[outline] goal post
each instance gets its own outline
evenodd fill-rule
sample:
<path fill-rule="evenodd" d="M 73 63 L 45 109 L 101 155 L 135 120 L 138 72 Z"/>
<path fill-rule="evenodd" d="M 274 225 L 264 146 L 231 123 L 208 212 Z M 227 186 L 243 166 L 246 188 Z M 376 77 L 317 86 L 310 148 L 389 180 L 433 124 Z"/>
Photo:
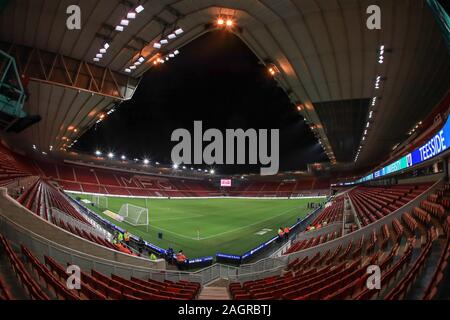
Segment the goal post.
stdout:
<path fill-rule="evenodd" d="M 108 209 L 108 198 L 105 196 L 97 195 L 93 195 L 92 200 L 92 204 L 93 202 L 95 206 L 100 209 Z"/>
<path fill-rule="evenodd" d="M 148 226 L 149 221 L 148 216 L 148 209 L 130 204 L 127 203 L 122 205 L 119 211 L 119 215 L 123 217 L 125 222 L 126 222 L 133 226 Z"/>

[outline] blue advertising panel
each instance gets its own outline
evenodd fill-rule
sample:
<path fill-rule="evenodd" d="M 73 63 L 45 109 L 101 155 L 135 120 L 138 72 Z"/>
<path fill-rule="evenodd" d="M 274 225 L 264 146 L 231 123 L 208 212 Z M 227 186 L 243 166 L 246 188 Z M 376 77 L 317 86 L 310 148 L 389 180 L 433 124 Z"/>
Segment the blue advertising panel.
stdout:
<path fill-rule="evenodd" d="M 440 154 L 445 151 L 450 143 L 450 119 L 447 119 L 447 121 L 440 131 L 439 131 L 423 145 L 410 153 L 390 164 L 356 181 L 348 183 L 348 182 L 344 185 L 354 184 L 368 181 L 406 169 L 419 164 L 432 158 Z"/>

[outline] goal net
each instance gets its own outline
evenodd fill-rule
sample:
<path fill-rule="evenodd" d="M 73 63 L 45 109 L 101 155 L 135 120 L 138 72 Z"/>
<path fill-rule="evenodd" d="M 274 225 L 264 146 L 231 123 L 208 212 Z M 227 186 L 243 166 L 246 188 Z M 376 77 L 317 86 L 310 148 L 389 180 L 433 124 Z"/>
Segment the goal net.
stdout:
<path fill-rule="evenodd" d="M 93 194 L 92 203 L 97 207 L 100 209 L 108 209 L 108 199 L 106 196 L 94 195 Z"/>
<path fill-rule="evenodd" d="M 119 211 L 119 215 L 123 217 L 125 222 L 126 222 L 134 226 L 137 226 L 148 225 L 148 209 L 146 208 L 141 207 L 129 204 L 123 204 Z"/>

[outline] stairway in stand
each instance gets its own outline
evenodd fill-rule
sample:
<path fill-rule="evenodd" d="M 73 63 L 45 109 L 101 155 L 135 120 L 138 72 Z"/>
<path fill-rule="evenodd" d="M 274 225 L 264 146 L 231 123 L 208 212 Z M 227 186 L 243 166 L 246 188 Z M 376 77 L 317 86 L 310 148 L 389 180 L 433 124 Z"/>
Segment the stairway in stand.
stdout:
<path fill-rule="evenodd" d="M 219 287 L 211 286 L 206 286 L 208 287 L 203 287 L 199 295 L 198 300 L 231 300 L 227 287 L 217 286 Z"/>

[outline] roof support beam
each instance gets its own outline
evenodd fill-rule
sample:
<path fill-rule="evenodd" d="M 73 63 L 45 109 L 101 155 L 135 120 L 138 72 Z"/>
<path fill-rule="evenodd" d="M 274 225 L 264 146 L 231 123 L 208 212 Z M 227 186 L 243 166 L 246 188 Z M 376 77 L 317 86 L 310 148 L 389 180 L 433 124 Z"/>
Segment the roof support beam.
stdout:
<path fill-rule="evenodd" d="M 111 69 L 89 63 L 39 49 L 2 42 L 0 42 L 0 48 L 8 53 L 15 58 L 20 73 L 29 77 L 31 81 L 39 82 L 71 88 L 75 90 L 83 91 L 98 95 L 109 97 L 122 101 L 131 99 L 139 83 L 139 79 L 128 76 L 111 70 Z"/>

